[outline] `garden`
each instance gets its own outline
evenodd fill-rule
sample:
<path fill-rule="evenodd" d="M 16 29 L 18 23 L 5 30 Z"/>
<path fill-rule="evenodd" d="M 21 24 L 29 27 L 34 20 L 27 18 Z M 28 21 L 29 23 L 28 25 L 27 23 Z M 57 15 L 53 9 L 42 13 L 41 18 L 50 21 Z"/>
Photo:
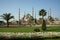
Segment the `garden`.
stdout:
<path fill-rule="evenodd" d="M 36 26 L 30 27 L 32 26 L 27 26 L 21 27 L 23 26 L 19 27 L 21 26 L 17 27 L 13 27 L 15 28 L 11 27 L 1 27 L 0 30 L 0 39 L 3 40 L 59 40 L 60 38 L 60 26 L 47 26 L 47 28 L 44 32 L 41 28 L 41 26 Z"/>
<path fill-rule="evenodd" d="M 42 17 L 40 21 L 42 21 L 41 23 L 43 24 L 40 24 L 41 26 L 36 26 L 37 25 L 37 22 L 38 20 L 36 21 L 36 19 L 33 18 L 34 18 L 29 16 L 29 13 L 27 17 L 23 18 L 23 21 L 21 21 L 19 16 L 19 21 L 18 21 L 17 26 L 13 26 L 12 23 L 9 22 L 10 21 L 10 19 L 14 18 L 14 16 L 11 16 L 11 13 L 8 13 L 8 14 L 7 13 L 2 15 L 2 17 L 6 21 L 6 23 L 5 22 L 6 26 L 5 25 L 2 25 L 0 26 L 0 38 L 1 40 L 59 40 L 60 39 L 60 26 L 58 25 L 57 26 L 54 24 L 54 26 L 51 25 L 50 23 L 50 26 L 47 26 L 47 22 L 50 21 L 51 23 L 55 23 L 53 22 L 55 20 L 51 16 L 49 16 L 49 20 L 47 21 L 44 19 L 44 16 L 46 16 L 46 13 L 47 13 L 46 10 L 42 9 L 39 11 L 39 15 L 42 16 Z M 22 25 L 22 23 L 26 22 L 24 27 L 24 24 Z M 30 26 L 27 26 L 29 24 Z M 25 19 L 25 18 L 27 18 Z M 35 24 L 33 25 L 33 24 Z M 2 23 L 1 23 L 2 24 Z M 19 25 L 18 25 L 19 24 Z M 31 24 L 32 24 L 32 25 Z M 12 25 L 12 26 L 11 26 Z M 21 25 L 22 25 L 22 26 Z"/>

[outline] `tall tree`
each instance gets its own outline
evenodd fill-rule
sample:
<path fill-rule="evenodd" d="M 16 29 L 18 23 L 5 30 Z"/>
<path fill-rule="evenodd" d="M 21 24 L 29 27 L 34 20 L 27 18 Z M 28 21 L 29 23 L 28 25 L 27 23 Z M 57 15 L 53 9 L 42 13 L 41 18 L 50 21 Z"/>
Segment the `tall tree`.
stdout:
<path fill-rule="evenodd" d="M 42 9 L 39 11 L 39 15 L 42 16 L 42 29 L 43 31 L 46 30 L 46 23 L 44 19 L 44 15 L 45 17 L 47 12 L 45 11 L 47 10 Z"/>
<path fill-rule="evenodd" d="M 10 15 L 12 14 L 10 13 L 5 13 L 7 14 L 3 14 L 2 17 L 5 21 L 6 19 L 7 25 L 8 28 L 9 26 L 9 20 L 15 17 Z"/>
<path fill-rule="evenodd" d="M 46 10 L 42 9 L 39 11 L 39 15 L 43 17 L 42 18 L 43 20 L 45 15 L 46 17 L 46 12 L 47 14 Z"/>

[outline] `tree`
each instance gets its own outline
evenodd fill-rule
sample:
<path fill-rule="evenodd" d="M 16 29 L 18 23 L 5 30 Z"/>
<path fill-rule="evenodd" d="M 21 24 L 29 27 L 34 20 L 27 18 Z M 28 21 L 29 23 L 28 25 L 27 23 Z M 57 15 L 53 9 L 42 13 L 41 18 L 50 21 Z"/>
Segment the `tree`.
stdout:
<path fill-rule="evenodd" d="M 45 31 L 46 29 L 46 21 L 44 19 L 42 25 L 42 30 Z"/>
<path fill-rule="evenodd" d="M 42 9 L 39 11 L 39 15 L 42 16 L 42 29 L 43 31 L 46 30 L 46 23 L 44 19 L 44 15 L 45 17 L 47 12 L 45 11 L 47 10 Z"/>
<path fill-rule="evenodd" d="M 39 15 L 43 17 L 41 18 L 44 19 L 44 15 L 45 17 L 47 12 L 43 9 L 42 8 L 39 12 Z"/>
<path fill-rule="evenodd" d="M 10 13 L 5 13 L 7 14 L 3 14 L 2 17 L 5 21 L 6 19 L 7 25 L 8 28 L 9 26 L 9 20 L 15 17 L 10 15 L 12 14 Z"/>

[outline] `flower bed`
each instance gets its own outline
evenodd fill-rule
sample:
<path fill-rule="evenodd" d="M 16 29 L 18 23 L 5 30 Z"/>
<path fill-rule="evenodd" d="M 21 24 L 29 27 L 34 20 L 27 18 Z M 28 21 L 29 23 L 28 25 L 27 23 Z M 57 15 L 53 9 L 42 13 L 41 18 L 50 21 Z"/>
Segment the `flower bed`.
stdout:
<path fill-rule="evenodd" d="M 60 37 L 60 32 L 41 32 L 29 33 L 23 33 L 15 32 L 17 33 L 11 32 L 0 32 L 0 37 L 4 37 L 8 38 L 19 37 L 23 38 L 24 37 L 30 37 L 28 38 L 35 37 L 58 37 L 56 36 Z"/>

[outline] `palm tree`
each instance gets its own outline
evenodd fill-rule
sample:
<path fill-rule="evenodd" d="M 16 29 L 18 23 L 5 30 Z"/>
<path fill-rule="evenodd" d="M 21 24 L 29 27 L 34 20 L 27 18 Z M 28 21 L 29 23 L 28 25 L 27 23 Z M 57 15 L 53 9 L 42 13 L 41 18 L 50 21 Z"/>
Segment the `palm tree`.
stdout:
<path fill-rule="evenodd" d="M 45 17 L 47 12 L 43 9 L 42 8 L 39 12 L 39 15 L 43 17 L 41 18 L 44 19 L 44 15 Z"/>
<path fill-rule="evenodd" d="M 9 26 L 9 20 L 15 17 L 10 15 L 12 14 L 10 13 L 5 13 L 7 14 L 3 14 L 2 17 L 5 21 L 6 19 L 7 25 L 8 28 Z"/>
<path fill-rule="evenodd" d="M 45 17 L 47 12 L 45 11 L 47 10 L 42 9 L 39 11 L 39 15 L 42 16 L 42 29 L 43 31 L 46 30 L 46 23 L 44 19 L 44 15 Z"/>

